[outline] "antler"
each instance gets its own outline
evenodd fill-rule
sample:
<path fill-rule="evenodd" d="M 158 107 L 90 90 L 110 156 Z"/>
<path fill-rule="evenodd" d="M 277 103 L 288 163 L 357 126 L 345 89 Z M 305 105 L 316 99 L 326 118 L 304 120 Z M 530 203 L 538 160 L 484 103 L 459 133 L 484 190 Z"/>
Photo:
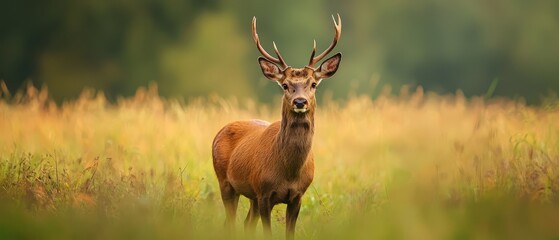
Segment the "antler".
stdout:
<path fill-rule="evenodd" d="M 313 51 L 312 51 L 310 60 L 308 65 L 306 66 L 311 67 L 322 59 L 329 53 L 333 50 L 339 40 L 341 36 L 342 22 L 339 14 L 337 14 L 337 23 L 333 15 L 332 14 L 332 18 L 334 22 L 335 31 L 335 35 L 333 41 L 329 47 L 322 53 L 319 55 L 315 57 L 316 49 L 316 41 L 314 41 Z"/>
<path fill-rule="evenodd" d="M 265 50 L 261 45 L 260 42 L 258 35 L 256 31 L 256 17 L 253 17 L 252 24 L 252 35 L 258 49 L 265 58 L 275 63 L 280 64 L 282 65 L 283 69 L 289 68 L 288 67 L 288 66 L 283 59 L 280 54 L 275 43 L 276 42 L 273 42 L 274 50 L 278 58 L 276 58 L 272 56 L 268 53 Z"/>

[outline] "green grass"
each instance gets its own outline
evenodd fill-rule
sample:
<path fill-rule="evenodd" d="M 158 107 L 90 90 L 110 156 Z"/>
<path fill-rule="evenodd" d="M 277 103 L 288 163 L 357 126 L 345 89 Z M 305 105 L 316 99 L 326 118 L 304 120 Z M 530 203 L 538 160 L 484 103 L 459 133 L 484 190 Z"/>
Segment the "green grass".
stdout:
<path fill-rule="evenodd" d="M 507 100 L 486 100 L 482 97 L 466 100 L 462 95 L 446 96 L 425 93 L 420 89 L 414 93 L 392 96 L 384 95 L 373 101 L 365 97 L 351 97 L 344 104 L 330 100 L 319 102 L 314 145 L 316 160 L 315 180 L 305 195 L 296 231 L 297 239 L 559 239 L 559 112 L 556 101 L 549 101 L 542 107 L 533 107 Z M 159 98 L 154 87 L 140 90 L 135 96 L 110 105 L 101 94 L 84 93 L 79 99 L 57 106 L 49 101 L 46 92 L 30 88 L 27 93 L 0 99 L 0 239 L 223 239 L 234 234 L 245 239 L 242 223 L 248 210 L 248 202 L 242 198 L 239 208 L 236 233 L 223 232 L 224 212 L 211 162 L 211 142 L 215 134 L 225 123 L 236 120 L 258 118 L 270 121 L 279 119 L 279 107 L 264 105 L 250 101 L 226 100 L 215 97 L 194 100 L 187 104 L 175 100 Z M 284 238 L 285 205 L 277 205 L 273 213 L 273 238 Z M 260 223 L 256 235 L 262 237 Z"/>

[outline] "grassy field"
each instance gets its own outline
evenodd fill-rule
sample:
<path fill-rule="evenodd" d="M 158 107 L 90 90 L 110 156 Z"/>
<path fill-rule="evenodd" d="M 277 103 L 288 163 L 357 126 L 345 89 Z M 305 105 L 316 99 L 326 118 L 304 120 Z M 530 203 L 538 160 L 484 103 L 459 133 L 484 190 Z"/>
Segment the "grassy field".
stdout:
<path fill-rule="evenodd" d="M 315 180 L 305 195 L 296 231 L 296 238 L 304 239 L 559 239 L 559 102 L 550 100 L 538 108 L 507 100 L 466 99 L 460 94 L 445 96 L 425 93 L 420 89 L 408 93 L 404 88 L 398 96 L 384 95 L 376 99 L 354 96 L 341 103 L 326 99 L 318 103 L 314 147 L 316 162 Z M 258 118 L 270 121 L 279 120 L 280 108 L 249 101 L 226 100 L 215 97 L 190 101 L 186 104 L 179 101 L 160 98 L 155 87 L 139 90 L 135 96 L 109 103 L 102 94 L 84 92 L 79 99 L 57 106 L 50 101 L 46 90 L 28 89 L 27 93 L 11 96 L 4 90 L 0 102 L 0 239 L 223 239 L 232 235 L 223 231 L 224 212 L 211 162 L 211 142 L 216 132 L 226 123 L 234 120 Z M 284 239 L 285 206 L 279 205 L 273 211 L 273 238 Z M 248 201 L 241 197 L 236 235 L 243 240 L 242 222 L 248 210 Z M 260 222 L 256 236 L 261 236 Z"/>

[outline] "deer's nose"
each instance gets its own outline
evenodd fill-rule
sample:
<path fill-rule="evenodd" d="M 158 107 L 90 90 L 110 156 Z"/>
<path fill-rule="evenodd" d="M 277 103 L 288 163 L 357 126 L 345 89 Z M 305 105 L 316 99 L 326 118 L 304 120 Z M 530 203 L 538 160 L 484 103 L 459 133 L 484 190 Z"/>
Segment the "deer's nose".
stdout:
<path fill-rule="evenodd" d="M 298 98 L 294 99 L 293 103 L 297 108 L 301 108 L 305 107 L 306 103 L 307 105 L 307 100 L 303 98 Z"/>

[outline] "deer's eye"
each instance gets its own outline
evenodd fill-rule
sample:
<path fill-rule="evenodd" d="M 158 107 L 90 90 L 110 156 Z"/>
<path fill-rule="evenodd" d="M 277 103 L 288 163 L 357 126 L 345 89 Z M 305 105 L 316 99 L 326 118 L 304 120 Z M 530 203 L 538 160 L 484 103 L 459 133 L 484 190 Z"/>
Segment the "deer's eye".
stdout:
<path fill-rule="evenodd" d="M 316 83 L 312 83 L 311 85 L 311 89 L 312 87 L 313 89 L 317 87 L 317 84 Z"/>
<path fill-rule="evenodd" d="M 286 84 L 282 84 L 282 88 L 285 90 L 288 90 L 288 85 Z"/>

